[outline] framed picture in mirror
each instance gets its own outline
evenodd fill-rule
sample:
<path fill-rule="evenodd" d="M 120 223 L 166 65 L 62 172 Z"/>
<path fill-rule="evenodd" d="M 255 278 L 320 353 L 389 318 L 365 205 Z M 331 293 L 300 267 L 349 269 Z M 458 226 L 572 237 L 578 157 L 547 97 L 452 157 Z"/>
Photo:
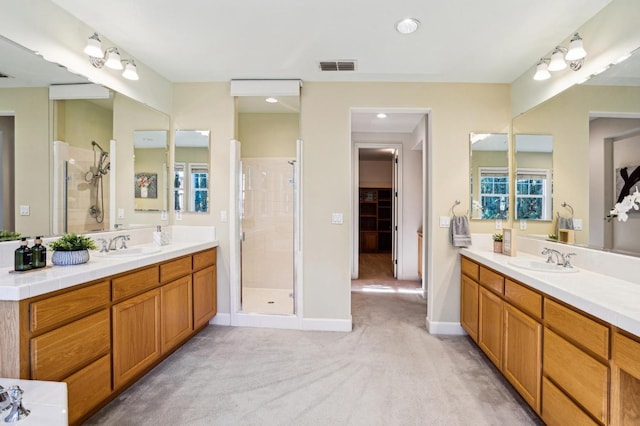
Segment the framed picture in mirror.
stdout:
<path fill-rule="evenodd" d="M 515 237 L 512 229 L 508 228 L 503 228 L 503 244 L 502 248 L 503 250 L 503 254 L 510 256 L 516 256 L 515 243 Z"/>

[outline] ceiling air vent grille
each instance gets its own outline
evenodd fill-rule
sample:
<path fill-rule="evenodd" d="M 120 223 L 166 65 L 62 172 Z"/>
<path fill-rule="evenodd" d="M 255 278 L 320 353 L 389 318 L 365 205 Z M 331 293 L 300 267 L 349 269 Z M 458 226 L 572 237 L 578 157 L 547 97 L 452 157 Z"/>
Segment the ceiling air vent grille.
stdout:
<path fill-rule="evenodd" d="M 356 61 L 352 60 L 342 60 L 340 61 L 321 61 L 319 64 L 321 71 L 356 71 Z"/>
<path fill-rule="evenodd" d="M 10 78 L 10 76 L 5 74 L 1 72 L 0 73 L 0 78 Z"/>

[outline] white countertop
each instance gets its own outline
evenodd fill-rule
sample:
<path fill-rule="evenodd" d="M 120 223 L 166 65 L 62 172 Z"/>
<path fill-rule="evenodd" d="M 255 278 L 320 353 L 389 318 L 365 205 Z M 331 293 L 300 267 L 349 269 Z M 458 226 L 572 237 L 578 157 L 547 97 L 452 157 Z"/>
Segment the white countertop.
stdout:
<path fill-rule="evenodd" d="M 92 252 L 90 259 L 86 264 L 67 266 L 52 266 L 44 269 L 20 273 L 10 272 L 14 269 L 9 267 L 0 268 L 0 300 L 11 301 L 17 301 L 44 294 L 131 270 L 210 248 L 219 246 L 217 241 L 201 241 L 199 242 L 174 242 L 165 246 L 161 246 L 159 252 L 135 257 L 117 258 L 100 257 Z M 153 244 L 141 244 L 134 247 L 153 246 Z"/>
<path fill-rule="evenodd" d="M 542 292 L 635 335 L 640 336 L 640 285 L 635 283 L 579 268 L 579 272 L 571 273 L 540 272 L 521 268 L 508 264 L 512 257 L 486 250 L 474 248 L 460 249 L 461 254 Z M 544 257 L 519 252 L 515 258 L 535 259 L 539 261 L 545 261 Z"/>
<path fill-rule="evenodd" d="M 68 419 L 67 384 L 63 382 L 55 382 L 31 380 L 25 380 L 5 378 L 0 378 L 0 385 L 6 388 L 17 385 L 24 391 L 23 396 L 22 404 L 25 409 L 30 410 L 30 414 L 26 418 L 14 423 L 4 423 L 4 419 L 9 413 L 8 409 L 0 414 L 0 424 L 7 425 L 21 425 L 28 426 L 32 425 L 61 426 L 68 424 Z"/>

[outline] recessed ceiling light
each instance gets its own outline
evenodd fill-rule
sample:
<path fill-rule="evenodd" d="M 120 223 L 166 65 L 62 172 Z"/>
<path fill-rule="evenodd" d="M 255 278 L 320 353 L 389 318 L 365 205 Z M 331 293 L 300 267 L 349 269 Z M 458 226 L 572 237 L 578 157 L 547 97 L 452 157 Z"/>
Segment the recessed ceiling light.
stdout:
<path fill-rule="evenodd" d="M 382 119 L 387 117 L 388 116 L 384 113 L 378 113 L 377 115 L 377 119 L 378 118 Z"/>
<path fill-rule="evenodd" d="M 264 100 L 269 103 L 277 103 L 278 101 L 278 99 L 271 97 L 267 98 Z"/>
<path fill-rule="evenodd" d="M 414 18 L 405 18 L 405 19 L 398 21 L 395 26 L 397 31 L 402 34 L 410 34 L 414 32 L 418 29 L 420 25 L 420 21 Z"/>

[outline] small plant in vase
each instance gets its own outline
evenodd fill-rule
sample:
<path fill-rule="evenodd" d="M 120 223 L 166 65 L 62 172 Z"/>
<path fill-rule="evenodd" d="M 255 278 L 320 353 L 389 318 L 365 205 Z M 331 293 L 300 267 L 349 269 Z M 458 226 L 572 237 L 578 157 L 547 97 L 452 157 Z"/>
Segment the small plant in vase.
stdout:
<path fill-rule="evenodd" d="M 73 233 L 69 233 L 64 235 L 60 238 L 48 244 L 49 248 L 53 250 L 52 259 L 52 263 L 55 265 L 73 265 L 85 263 L 89 260 L 89 254 L 88 250 L 96 250 L 95 242 L 91 238 Z"/>
<path fill-rule="evenodd" d="M 503 234 L 499 233 L 497 233 L 492 236 L 493 242 L 493 252 L 498 253 L 502 253 L 503 249 Z"/>

